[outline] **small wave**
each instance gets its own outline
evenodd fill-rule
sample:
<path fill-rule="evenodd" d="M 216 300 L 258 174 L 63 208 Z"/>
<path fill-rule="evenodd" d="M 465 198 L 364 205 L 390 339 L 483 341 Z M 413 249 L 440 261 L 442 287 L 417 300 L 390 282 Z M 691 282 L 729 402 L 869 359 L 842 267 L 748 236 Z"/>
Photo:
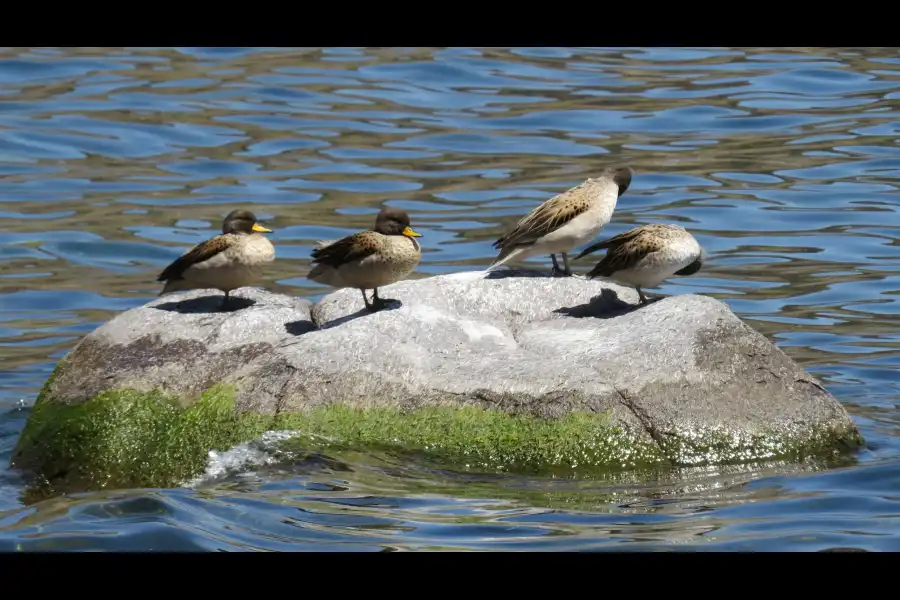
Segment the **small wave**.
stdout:
<path fill-rule="evenodd" d="M 259 438 L 239 444 L 221 453 L 214 450 L 209 450 L 207 465 L 204 473 L 182 484 L 185 487 L 194 487 L 216 481 L 229 476 L 252 473 L 255 468 L 277 463 L 284 460 L 285 454 L 279 447 L 280 442 L 299 436 L 302 432 L 287 430 L 276 430 L 263 433 Z"/>

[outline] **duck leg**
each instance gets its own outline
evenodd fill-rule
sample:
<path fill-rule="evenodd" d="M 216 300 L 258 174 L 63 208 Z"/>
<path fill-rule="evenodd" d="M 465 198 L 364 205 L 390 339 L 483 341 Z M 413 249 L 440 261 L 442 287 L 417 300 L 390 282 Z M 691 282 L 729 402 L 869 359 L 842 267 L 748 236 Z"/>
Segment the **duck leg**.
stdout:
<path fill-rule="evenodd" d="M 645 296 L 640 287 L 641 286 L 636 286 L 636 290 L 639 296 L 641 305 L 646 305 L 649 301 L 647 297 Z"/>
<path fill-rule="evenodd" d="M 360 290 L 363 296 L 366 307 L 370 312 L 375 312 L 383 308 L 386 302 L 378 296 L 378 292 L 377 288 L 373 288 L 373 294 L 371 302 L 364 291 L 366 290 L 361 288 Z"/>
<path fill-rule="evenodd" d="M 563 272 L 559 267 L 555 254 L 550 254 L 550 257 L 553 263 L 553 267 L 551 273 L 553 276 L 557 276 Z"/>
<path fill-rule="evenodd" d="M 226 309 L 229 305 L 230 297 L 230 291 L 226 291 L 225 290 L 223 299 L 220 305 L 221 310 L 222 309 Z"/>
<path fill-rule="evenodd" d="M 564 268 L 563 273 L 567 276 L 572 276 L 573 274 L 570 267 L 568 260 L 568 255 L 564 251 L 561 255 L 563 260 Z"/>
<path fill-rule="evenodd" d="M 367 310 L 371 311 L 373 310 L 373 306 L 370 302 L 365 290 L 366 289 L 360 288 L 360 292 L 361 292 L 364 300 L 365 306 Z"/>
<path fill-rule="evenodd" d="M 380 309 L 384 307 L 386 303 L 386 301 L 378 296 L 378 289 L 374 288 L 372 301 L 373 305 L 376 309 Z"/>

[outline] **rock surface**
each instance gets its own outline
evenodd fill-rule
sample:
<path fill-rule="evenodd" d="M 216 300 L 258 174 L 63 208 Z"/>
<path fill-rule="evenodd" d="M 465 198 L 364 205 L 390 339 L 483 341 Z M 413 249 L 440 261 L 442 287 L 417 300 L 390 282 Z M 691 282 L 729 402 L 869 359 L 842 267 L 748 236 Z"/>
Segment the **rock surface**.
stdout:
<path fill-rule="evenodd" d="M 108 389 L 159 390 L 179 396 L 186 404 L 216 383 L 234 385 L 236 410 L 266 415 L 304 411 L 337 403 L 359 407 L 392 407 L 404 410 L 437 405 L 469 405 L 552 419 L 576 412 L 609 414 L 610 423 L 659 448 L 668 461 L 677 464 L 721 463 L 772 457 L 787 449 L 852 447 L 861 441 L 854 423 L 838 401 L 774 345 L 735 316 L 723 302 L 699 295 L 668 296 L 640 308 L 635 290 L 610 283 L 523 271 L 468 272 L 402 282 L 380 289 L 380 297 L 395 300 L 379 313 L 366 313 L 359 290 L 338 290 L 315 303 L 248 287 L 235 292 L 232 299 L 247 306 L 233 312 L 218 312 L 221 293 L 201 289 L 164 296 L 120 314 L 84 338 L 54 373 L 39 402 L 79 404 Z"/>

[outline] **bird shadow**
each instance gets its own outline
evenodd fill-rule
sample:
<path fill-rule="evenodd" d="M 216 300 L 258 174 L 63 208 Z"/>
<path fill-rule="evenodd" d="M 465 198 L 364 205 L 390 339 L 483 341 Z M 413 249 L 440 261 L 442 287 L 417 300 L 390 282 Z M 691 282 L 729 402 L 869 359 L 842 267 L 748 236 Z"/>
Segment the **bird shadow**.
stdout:
<path fill-rule="evenodd" d="M 318 329 L 314 322 L 310 320 L 296 320 L 298 321 L 289 322 L 284 324 L 285 329 L 288 334 L 296 336 L 300 336 Z"/>
<path fill-rule="evenodd" d="M 608 288 L 604 288 L 599 295 L 593 297 L 586 303 L 569 307 L 562 307 L 552 312 L 576 318 L 585 318 L 590 317 L 604 319 L 619 317 L 649 305 L 662 299 L 662 295 L 648 298 L 648 304 L 644 305 L 628 303 L 619 298 L 617 292 Z"/>
<path fill-rule="evenodd" d="M 327 329 L 332 328 L 362 317 L 373 315 L 380 312 L 400 309 L 404 305 L 400 300 L 388 298 L 381 298 L 383 307 L 373 312 L 364 307 L 356 312 L 327 322 L 321 325 L 319 329 Z"/>
<path fill-rule="evenodd" d="M 237 296 L 231 296 L 227 305 L 222 306 L 224 295 L 211 295 L 180 301 L 175 301 L 159 304 L 152 307 L 156 309 L 185 314 L 210 313 L 220 313 L 233 312 L 247 308 L 256 304 L 256 300 Z"/>
<path fill-rule="evenodd" d="M 488 271 L 483 279 L 492 279 L 521 278 L 525 277 L 532 278 L 552 278 L 569 277 L 569 276 L 549 270 L 544 271 L 527 269 L 501 269 Z"/>

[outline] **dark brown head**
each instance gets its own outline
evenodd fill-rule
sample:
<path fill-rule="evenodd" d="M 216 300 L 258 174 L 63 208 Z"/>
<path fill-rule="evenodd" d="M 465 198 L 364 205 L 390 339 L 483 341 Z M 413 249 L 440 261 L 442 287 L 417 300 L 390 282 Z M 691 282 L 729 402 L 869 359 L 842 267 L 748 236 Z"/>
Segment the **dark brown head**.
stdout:
<path fill-rule="evenodd" d="M 619 166 L 608 170 L 608 175 L 618 187 L 620 197 L 629 188 L 634 173 L 632 168 L 628 166 Z"/>
<path fill-rule="evenodd" d="M 259 225 L 254 214 L 247 210 L 239 209 L 231 212 L 224 219 L 222 229 L 223 233 L 244 233 L 248 234 L 254 232 L 267 233 L 272 231 L 260 225 Z"/>
<path fill-rule="evenodd" d="M 402 210 L 390 207 L 385 207 L 379 213 L 373 230 L 384 235 L 403 235 L 409 237 L 421 237 L 421 235 L 410 228 L 410 219 L 407 213 Z"/>

